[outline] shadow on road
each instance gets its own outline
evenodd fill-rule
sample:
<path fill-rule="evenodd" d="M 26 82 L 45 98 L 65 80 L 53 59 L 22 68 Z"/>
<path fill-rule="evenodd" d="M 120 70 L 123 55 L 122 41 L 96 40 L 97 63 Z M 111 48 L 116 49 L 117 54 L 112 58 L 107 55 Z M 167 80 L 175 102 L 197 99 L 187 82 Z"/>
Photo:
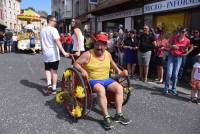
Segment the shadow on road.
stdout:
<path fill-rule="evenodd" d="M 43 92 L 43 89 L 47 88 L 46 87 L 42 85 L 35 83 L 32 82 L 28 80 L 20 80 L 20 83 L 25 86 L 32 88 L 34 88 L 38 90 L 40 92 L 45 96 L 47 95 Z"/>
<path fill-rule="evenodd" d="M 42 93 L 43 96 L 47 96 L 46 92 L 45 94 L 43 90 L 47 87 L 46 86 L 35 83 L 28 80 L 20 80 L 20 83 L 23 85 L 28 87 L 37 89 L 38 91 Z M 58 81 L 57 84 L 58 89 L 59 89 L 61 85 L 61 81 Z M 45 79 L 43 78 L 39 80 L 45 81 Z"/>
<path fill-rule="evenodd" d="M 56 117 L 59 119 L 64 120 L 70 123 L 70 124 L 77 123 L 78 123 L 78 120 L 71 117 L 68 113 L 66 109 L 65 109 L 63 104 L 57 104 L 54 97 L 53 99 L 52 99 L 47 101 L 46 100 L 45 106 L 47 106 L 56 113 Z M 102 126 L 103 128 L 102 120 L 100 120 L 96 119 L 89 115 L 88 115 L 84 117 L 83 120 L 87 120 L 96 122 Z M 101 114 L 100 110 L 99 110 L 96 108 L 92 108 L 92 111 L 96 113 Z"/>
<path fill-rule="evenodd" d="M 151 91 L 152 96 L 153 95 L 157 95 L 167 97 L 171 99 L 175 99 L 181 101 L 189 102 L 190 99 L 187 97 L 189 95 L 182 92 L 180 92 L 178 91 L 179 96 L 174 96 L 170 94 L 166 95 L 162 95 L 164 94 L 162 92 L 163 88 L 155 87 L 150 87 L 152 88 L 145 86 L 143 86 L 138 84 L 134 84 L 134 88 L 139 89 L 140 91 L 140 89 L 144 90 Z"/>
<path fill-rule="evenodd" d="M 47 106 L 56 113 L 56 117 L 59 119 L 64 120 L 70 123 L 70 124 L 74 123 L 78 122 L 77 121 L 70 117 L 66 110 L 65 109 L 63 104 L 60 104 L 56 103 L 55 98 L 52 99 L 47 101 L 46 100 L 45 106 Z"/>

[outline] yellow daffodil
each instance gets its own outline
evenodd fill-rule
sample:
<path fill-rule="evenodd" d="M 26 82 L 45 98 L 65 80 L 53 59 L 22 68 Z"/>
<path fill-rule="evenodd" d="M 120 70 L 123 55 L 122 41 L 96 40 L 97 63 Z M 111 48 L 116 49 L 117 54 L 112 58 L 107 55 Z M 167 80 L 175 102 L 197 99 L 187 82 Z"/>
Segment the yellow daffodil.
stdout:
<path fill-rule="evenodd" d="M 125 94 L 128 94 L 129 93 L 129 89 L 127 87 L 123 89 Z"/>
<path fill-rule="evenodd" d="M 66 70 L 64 73 L 64 78 L 67 78 L 72 76 L 72 71 L 70 70 Z"/>
<path fill-rule="evenodd" d="M 75 96 L 78 98 L 84 98 L 85 97 L 84 88 L 82 86 L 78 86 L 76 87 Z"/>
<path fill-rule="evenodd" d="M 56 102 L 60 104 L 64 102 L 64 96 L 65 92 L 62 91 L 56 94 Z"/>
<path fill-rule="evenodd" d="M 83 110 L 80 106 L 76 106 L 72 111 L 72 115 L 75 117 L 81 117 L 82 116 L 82 112 Z"/>

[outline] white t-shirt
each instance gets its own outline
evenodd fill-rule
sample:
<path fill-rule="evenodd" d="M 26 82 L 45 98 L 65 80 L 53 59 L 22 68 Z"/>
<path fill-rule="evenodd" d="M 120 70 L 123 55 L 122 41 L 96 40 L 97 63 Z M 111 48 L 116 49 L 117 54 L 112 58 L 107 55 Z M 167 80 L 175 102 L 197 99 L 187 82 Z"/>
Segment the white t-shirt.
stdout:
<path fill-rule="evenodd" d="M 193 68 L 197 68 L 196 69 L 194 73 L 194 79 L 200 80 L 200 63 L 196 62 L 193 66 Z"/>
<path fill-rule="evenodd" d="M 76 51 L 78 51 L 78 47 L 77 49 L 78 44 L 78 40 L 75 34 L 73 34 L 72 37 L 73 45 L 73 49 L 71 50 Z M 81 32 L 80 41 L 81 43 L 79 47 L 80 47 L 79 50 L 81 51 L 85 51 L 84 44 L 84 37 Z"/>
<path fill-rule="evenodd" d="M 60 60 L 60 56 L 59 49 L 56 44 L 56 39 L 60 39 L 59 33 L 58 32 L 56 28 L 50 26 L 46 26 L 48 27 L 43 28 L 40 34 L 41 40 L 41 44 L 42 48 L 43 58 L 44 62 L 54 62 Z"/>

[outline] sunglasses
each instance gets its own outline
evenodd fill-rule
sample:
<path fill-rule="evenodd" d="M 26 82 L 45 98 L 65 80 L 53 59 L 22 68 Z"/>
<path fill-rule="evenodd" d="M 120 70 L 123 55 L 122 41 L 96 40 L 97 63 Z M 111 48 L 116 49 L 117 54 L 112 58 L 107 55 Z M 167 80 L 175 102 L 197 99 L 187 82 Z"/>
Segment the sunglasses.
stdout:
<path fill-rule="evenodd" d="M 49 20 L 51 21 L 58 22 L 55 20 Z"/>

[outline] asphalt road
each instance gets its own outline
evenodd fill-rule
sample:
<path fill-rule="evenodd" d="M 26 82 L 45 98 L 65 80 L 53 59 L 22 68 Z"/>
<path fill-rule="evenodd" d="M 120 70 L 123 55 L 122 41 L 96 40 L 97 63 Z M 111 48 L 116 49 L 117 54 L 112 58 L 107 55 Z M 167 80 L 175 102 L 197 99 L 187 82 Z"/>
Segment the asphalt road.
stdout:
<path fill-rule="evenodd" d="M 97 106 L 91 112 L 88 117 L 77 122 L 73 122 L 68 116 L 62 105 L 56 104 L 54 96 L 45 96 L 41 89 L 45 89 L 44 73 L 44 69 L 41 57 L 41 55 L 16 54 L 12 53 L 13 54 L 0 54 L 0 134 L 200 134 L 200 105 L 195 104 L 188 102 L 189 95 L 181 90 L 179 97 L 167 96 L 163 96 L 161 93 L 161 89 L 155 84 L 149 83 L 145 83 L 138 81 L 131 81 L 135 88 L 135 90 L 132 95 L 128 104 L 124 108 L 124 114 L 134 121 L 129 125 L 125 126 L 115 123 L 114 129 L 107 131 L 104 130 L 101 125 L 102 117 Z M 71 66 L 69 60 L 65 58 L 62 58 L 59 68 L 59 80 L 61 80 L 62 73 L 65 68 Z M 111 116 L 115 114 L 115 109 L 110 109 Z"/>

